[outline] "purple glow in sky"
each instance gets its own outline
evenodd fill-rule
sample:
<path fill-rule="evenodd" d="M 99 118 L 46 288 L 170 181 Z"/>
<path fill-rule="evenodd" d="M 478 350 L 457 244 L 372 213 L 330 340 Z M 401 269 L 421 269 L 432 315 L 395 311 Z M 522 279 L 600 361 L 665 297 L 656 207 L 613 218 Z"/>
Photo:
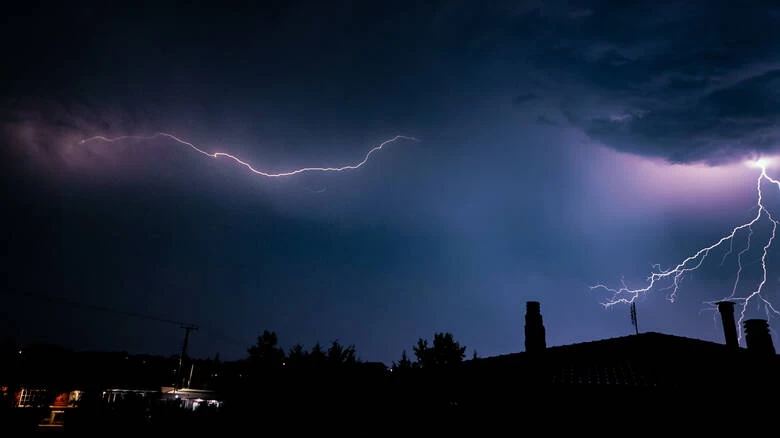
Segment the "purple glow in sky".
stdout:
<path fill-rule="evenodd" d="M 686 276 L 702 267 L 711 253 L 727 247 L 727 252 L 722 255 L 720 266 L 724 264 L 728 257 L 735 253 L 736 263 L 736 277 L 730 294 L 719 299 L 715 299 L 707 303 L 714 307 L 718 301 L 730 301 L 740 304 L 737 323 L 741 330 L 742 324 L 751 307 L 756 306 L 764 312 L 767 319 L 780 315 L 764 289 L 767 285 L 768 275 L 767 258 L 776 237 L 778 221 L 767 207 L 762 185 L 769 185 L 772 190 L 780 190 L 780 182 L 767 174 L 767 168 L 772 160 L 766 157 L 746 162 L 749 167 L 761 170 L 756 181 L 756 215 L 751 219 L 736 226 L 712 244 L 703 247 L 674 266 L 667 269 L 658 264 L 648 277 L 646 286 L 632 289 L 623 281 L 620 287 L 612 288 L 603 284 L 591 286 L 591 290 L 603 290 L 614 294 L 603 303 L 605 307 L 633 303 L 644 294 L 654 290 L 669 291 L 667 297 L 672 302 L 677 300 L 681 285 Z M 770 231 L 764 240 L 759 240 L 760 248 L 760 277 L 757 284 L 745 288 L 741 283 L 744 270 L 743 257 L 750 254 L 751 245 L 755 246 L 755 229 L 759 226 L 762 219 L 769 223 Z M 741 238 L 740 234 L 747 235 L 743 242 L 738 242 L 735 250 L 734 242 Z"/>

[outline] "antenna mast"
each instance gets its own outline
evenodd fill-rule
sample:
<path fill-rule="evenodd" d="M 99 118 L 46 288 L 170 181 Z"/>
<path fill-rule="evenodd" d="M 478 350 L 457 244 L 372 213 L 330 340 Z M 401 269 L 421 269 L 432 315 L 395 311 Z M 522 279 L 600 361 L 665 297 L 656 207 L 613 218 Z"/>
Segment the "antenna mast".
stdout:
<path fill-rule="evenodd" d="M 637 335 L 639 334 L 638 327 L 636 309 L 636 303 L 632 301 L 630 308 L 630 312 L 631 322 L 635 329 L 635 331 Z"/>

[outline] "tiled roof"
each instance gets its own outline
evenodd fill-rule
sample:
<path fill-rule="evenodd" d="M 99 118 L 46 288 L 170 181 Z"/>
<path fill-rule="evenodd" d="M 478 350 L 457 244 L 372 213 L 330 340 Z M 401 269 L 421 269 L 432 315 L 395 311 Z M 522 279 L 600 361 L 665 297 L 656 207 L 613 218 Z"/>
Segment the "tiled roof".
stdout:
<path fill-rule="evenodd" d="M 596 385 L 634 387 L 678 387 L 710 384 L 720 376 L 733 374 L 743 367 L 752 366 L 751 358 L 746 350 L 730 351 L 725 345 L 696 339 L 653 332 L 641 334 L 552 347 L 538 354 L 518 353 L 497 356 L 469 361 L 466 367 L 480 373 L 529 374 L 534 381 L 557 385 Z"/>

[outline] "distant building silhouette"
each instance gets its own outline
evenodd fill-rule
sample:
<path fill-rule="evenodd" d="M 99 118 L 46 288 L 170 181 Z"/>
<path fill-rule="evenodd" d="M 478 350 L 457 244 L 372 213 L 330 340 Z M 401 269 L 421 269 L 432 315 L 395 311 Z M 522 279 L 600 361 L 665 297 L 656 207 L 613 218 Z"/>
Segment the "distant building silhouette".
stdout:
<path fill-rule="evenodd" d="M 545 328 L 543 324 L 542 316 L 540 310 L 540 303 L 536 301 L 528 301 L 526 304 L 525 327 L 525 351 L 530 353 L 543 351 L 546 347 L 546 339 Z"/>
<path fill-rule="evenodd" d="M 509 403 L 500 394 L 519 392 L 525 394 L 513 404 L 528 418 L 540 417 L 550 405 L 528 405 L 527 400 L 554 400 L 555 409 L 568 415 L 576 413 L 583 419 L 602 414 L 603 406 L 593 401 L 603 399 L 631 406 L 643 412 L 664 413 L 668 407 L 676 404 L 716 410 L 736 399 L 753 397 L 767 391 L 780 390 L 780 358 L 775 354 L 767 320 L 745 320 L 747 349 L 739 347 L 734 316 L 734 302 L 717 303 L 723 322 L 726 344 L 654 332 L 559 346 L 546 346 L 539 302 L 527 302 L 525 352 L 475 359 L 464 364 L 462 376 L 465 388 L 459 401 L 461 406 L 470 406 L 488 411 L 497 408 L 506 408 Z M 756 408 L 763 413 L 770 411 L 773 404 Z"/>

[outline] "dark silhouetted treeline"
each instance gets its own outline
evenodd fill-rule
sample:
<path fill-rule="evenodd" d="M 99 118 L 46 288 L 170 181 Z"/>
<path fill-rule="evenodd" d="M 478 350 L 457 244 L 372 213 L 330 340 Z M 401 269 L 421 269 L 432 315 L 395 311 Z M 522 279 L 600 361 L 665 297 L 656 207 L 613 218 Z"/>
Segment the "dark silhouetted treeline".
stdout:
<path fill-rule="evenodd" d="M 233 428 L 248 422 L 268 422 L 274 419 L 300 415 L 300 419 L 289 426 L 294 429 L 306 430 L 321 422 L 342 418 L 345 423 L 375 421 L 394 413 L 410 415 L 424 408 L 437 407 L 449 409 L 456 405 L 448 394 L 448 389 L 453 383 L 449 368 L 463 360 L 466 346 L 461 347 L 449 333 L 436 333 L 431 343 L 421 338 L 413 348 L 416 359 L 413 363 L 403 351 L 400 363 L 389 368 L 385 364 L 360 360 L 355 346 L 333 341 L 327 345 L 316 343 L 309 349 L 299 344 L 285 350 L 280 346 L 275 332 L 265 330 L 247 351 L 247 357 L 241 360 L 222 362 L 219 357 L 203 359 L 184 358 L 184 378 L 177 380 L 178 354 L 167 357 L 131 354 L 124 352 L 76 352 L 52 345 L 19 345 L 5 341 L 0 354 L 0 384 L 6 387 L 3 396 L 4 417 L 13 416 L 7 424 L 24 424 L 31 427 L 57 394 L 78 389 L 84 393 L 76 409 L 68 409 L 65 429 L 86 432 L 121 426 L 123 430 L 161 430 L 166 429 L 203 431 L 209 428 Z M 218 409 L 201 406 L 195 412 L 182 409 L 172 403 L 131 395 L 109 404 L 103 398 L 103 390 L 114 389 L 159 391 L 163 387 L 173 387 L 178 380 L 189 387 L 214 391 L 215 397 L 224 402 Z M 40 413 L 33 408 L 12 409 L 15 393 L 22 387 L 47 389 L 46 397 L 39 400 Z"/>

